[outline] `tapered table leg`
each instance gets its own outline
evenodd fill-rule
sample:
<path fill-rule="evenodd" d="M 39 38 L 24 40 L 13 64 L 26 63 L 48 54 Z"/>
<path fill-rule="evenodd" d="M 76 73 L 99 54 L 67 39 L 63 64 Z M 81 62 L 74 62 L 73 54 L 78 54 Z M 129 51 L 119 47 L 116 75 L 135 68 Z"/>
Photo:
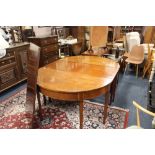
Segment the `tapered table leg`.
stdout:
<path fill-rule="evenodd" d="M 84 128 L 83 127 L 83 101 L 80 101 L 79 106 L 80 119 L 80 129 Z"/>
<path fill-rule="evenodd" d="M 39 109 L 39 115 L 41 122 L 43 119 L 41 106 L 40 95 L 40 94 L 38 90 L 37 91 L 37 96 Z"/>
<path fill-rule="evenodd" d="M 104 111 L 104 115 L 103 124 L 105 124 L 108 112 L 107 109 L 108 111 L 109 99 L 109 95 L 110 97 L 109 91 L 105 94 L 105 98 Z"/>
<path fill-rule="evenodd" d="M 43 97 L 43 101 L 44 105 L 47 105 L 47 100 L 44 94 Z"/>

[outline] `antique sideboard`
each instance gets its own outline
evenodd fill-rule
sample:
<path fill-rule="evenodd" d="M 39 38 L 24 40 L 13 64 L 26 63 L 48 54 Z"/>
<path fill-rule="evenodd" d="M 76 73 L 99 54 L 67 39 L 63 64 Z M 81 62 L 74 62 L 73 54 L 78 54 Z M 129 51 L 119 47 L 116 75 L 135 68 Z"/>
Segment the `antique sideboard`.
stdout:
<path fill-rule="evenodd" d="M 10 47 L 6 49 L 6 55 L 2 58 L 0 58 L 0 92 L 1 92 L 25 80 L 26 80 L 27 66 L 27 53 L 29 49 L 29 43 L 17 43 L 13 45 L 10 45 Z"/>
<path fill-rule="evenodd" d="M 27 79 L 27 55 L 29 48 L 30 44 L 28 42 L 25 42 L 21 43 L 17 43 L 13 45 L 10 45 L 10 47 L 6 49 L 6 55 L 2 58 L 0 58 L 0 93 L 5 90 Z M 30 37 L 29 36 L 28 41 L 33 43 L 41 47 L 40 60 L 40 67 L 41 67 L 58 59 L 59 59 L 59 55 L 58 36 L 41 36 L 39 37 Z"/>

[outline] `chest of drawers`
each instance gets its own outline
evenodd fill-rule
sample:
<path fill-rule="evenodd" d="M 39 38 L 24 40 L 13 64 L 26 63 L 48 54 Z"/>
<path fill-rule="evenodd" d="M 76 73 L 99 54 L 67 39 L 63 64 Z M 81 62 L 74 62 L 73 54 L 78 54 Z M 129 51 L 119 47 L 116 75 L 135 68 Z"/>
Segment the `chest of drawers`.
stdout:
<path fill-rule="evenodd" d="M 59 59 L 59 51 L 58 40 L 58 36 L 41 36 L 39 37 L 30 37 L 29 36 L 28 41 L 33 43 L 39 46 L 40 47 L 41 47 L 40 63 L 40 67 L 41 67 L 54 61 L 58 59 Z"/>
<path fill-rule="evenodd" d="M 21 43 L 13 45 L 6 49 L 6 55 L 2 58 L 0 58 L 0 92 L 1 92 L 6 89 L 26 79 L 27 65 L 27 53 L 29 49 L 29 44 L 27 43 Z"/>

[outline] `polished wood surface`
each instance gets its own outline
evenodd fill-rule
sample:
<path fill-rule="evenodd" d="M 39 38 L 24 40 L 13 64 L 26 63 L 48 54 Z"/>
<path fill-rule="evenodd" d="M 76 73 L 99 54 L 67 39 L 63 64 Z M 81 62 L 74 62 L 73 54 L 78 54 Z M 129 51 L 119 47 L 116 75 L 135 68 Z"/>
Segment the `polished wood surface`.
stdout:
<path fill-rule="evenodd" d="M 102 88 L 106 86 L 112 82 L 119 69 L 119 64 L 114 61 L 109 59 L 92 56 L 76 56 L 72 57 L 67 57 L 54 62 L 39 69 L 38 75 L 38 82 L 39 86 L 47 90 L 58 92 L 74 92 L 82 92 L 94 90 Z"/>
<path fill-rule="evenodd" d="M 112 60 L 105 58 L 93 56 L 74 56 L 72 57 L 66 57 L 62 59 L 56 61 L 43 67 L 38 70 L 38 82 L 37 82 L 40 87 L 40 91 L 45 95 L 55 99 L 65 100 L 72 101 L 80 101 L 80 112 L 80 128 L 83 128 L 83 100 L 86 99 L 90 99 L 98 96 L 104 94 L 106 95 L 105 104 L 104 114 L 104 118 L 103 123 L 106 121 L 108 104 L 110 103 L 109 98 L 110 89 L 110 85 L 114 79 L 118 72 L 119 68 L 119 64 Z"/>

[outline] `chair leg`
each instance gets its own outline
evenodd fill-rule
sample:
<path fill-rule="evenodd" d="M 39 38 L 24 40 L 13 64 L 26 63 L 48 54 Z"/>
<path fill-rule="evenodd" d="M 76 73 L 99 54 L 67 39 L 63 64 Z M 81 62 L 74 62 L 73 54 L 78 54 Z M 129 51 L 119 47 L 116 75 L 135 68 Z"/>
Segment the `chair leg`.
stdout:
<path fill-rule="evenodd" d="M 128 68 L 128 63 L 127 63 L 125 68 L 124 75 L 125 75 Z"/>
<path fill-rule="evenodd" d="M 137 63 L 136 72 L 136 76 L 138 79 L 138 65 Z"/>
<path fill-rule="evenodd" d="M 43 95 L 43 101 L 44 105 L 47 105 L 47 100 L 45 95 Z"/>

